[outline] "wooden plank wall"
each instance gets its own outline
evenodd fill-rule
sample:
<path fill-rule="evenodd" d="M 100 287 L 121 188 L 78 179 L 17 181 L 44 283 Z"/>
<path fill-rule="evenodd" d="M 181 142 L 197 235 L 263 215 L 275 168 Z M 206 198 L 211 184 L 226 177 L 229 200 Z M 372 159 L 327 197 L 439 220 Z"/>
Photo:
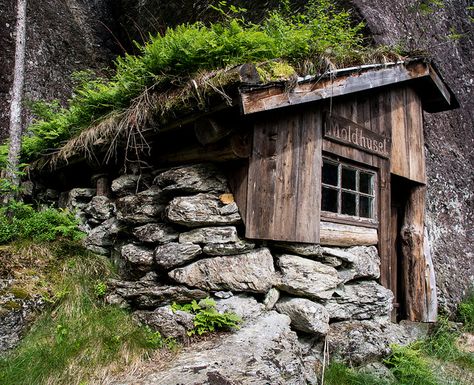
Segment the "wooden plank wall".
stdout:
<path fill-rule="evenodd" d="M 319 243 L 320 195 L 321 146 L 321 112 L 317 109 L 308 107 L 303 109 L 284 110 L 260 117 L 255 123 L 252 152 L 249 164 L 246 222 L 246 238 L 314 243 Z"/>
<path fill-rule="evenodd" d="M 397 88 L 392 91 L 391 107 L 392 109 L 392 142 L 391 173 L 422 184 L 426 184 L 425 160 L 423 134 L 423 122 L 421 102 L 417 94 L 411 88 Z"/>

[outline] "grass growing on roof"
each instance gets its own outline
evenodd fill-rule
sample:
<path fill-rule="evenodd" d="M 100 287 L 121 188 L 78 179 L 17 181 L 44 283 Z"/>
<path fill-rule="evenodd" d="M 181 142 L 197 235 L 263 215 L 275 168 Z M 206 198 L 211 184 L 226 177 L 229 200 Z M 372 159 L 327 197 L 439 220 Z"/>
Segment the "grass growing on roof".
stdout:
<path fill-rule="evenodd" d="M 134 124 L 143 128 L 149 116 L 136 117 L 137 98 L 147 99 L 150 92 L 161 92 L 179 88 L 199 72 L 215 70 L 249 62 L 255 63 L 281 58 L 301 73 L 314 73 L 330 65 L 346 65 L 365 61 L 369 51 L 363 48 L 362 24 L 354 25 L 349 11 L 340 11 L 330 0 L 311 0 L 303 12 L 292 14 L 284 10 L 270 12 L 260 25 L 248 22 L 239 14 L 241 10 L 232 6 L 225 10 L 219 7 L 218 11 L 226 15 L 225 20 L 208 25 L 199 22 L 181 25 L 151 38 L 149 42 L 139 48 L 141 53 L 117 58 L 115 62 L 115 72 L 109 79 L 97 78 L 86 72 L 75 78 L 80 80 L 66 109 L 55 102 L 38 104 L 33 108 L 38 118 L 29 128 L 23 140 L 22 152 L 24 159 L 30 160 L 38 157 L 48 149 L 56 148 L 88 127 L 103 125 L 99 131 L 111 131 L 112 126 Z M 158 114 L 166 110 L 166 100 L 160 99 L 147 103 L 138 103 L 138 107 L 145 110 L 151 108 Z M 78 148 L 85 143 L 91 143 L 98 138 L 92 135 L 87 140 L 75 141 Z M 5 161 L 2 148 L 0 152 L 0 164 Z"/>
<path fill-rule="evenodd" d="M 50 309 L 44 312 L 36 322 L 17 348 L 7 356 L 0 359 L 0 384 L 17 385 L 34 385 L 50 384 L 75 385 L 89 383 L 99 383 L 101 379 L 146 356 L 152 349 L 164 346 L 167 342 L 157 333 L 136 325 L 126 311 L 106 304 L 100 299 L 104 292 L 103 282 L 113 274 L 110 263 L 107 259 L 90 253 L 71 243 L 58 244 L 43 246 L 41 259 L 45 264 L 29 267 L 38 269 L 35 274 L 48 284 L 48 290 L 38 291 L 37 287 L 28 288 L 33 293 L 40 292 L 51 305 Z M 31 253 L 31 245 L 23 244 L 18 246 L 9 246 L 15 254 Z M 34 255 L 34 260 L 38 261 L 38 255 Z M 32 249 L 38 251 L 38 245 Z"/>

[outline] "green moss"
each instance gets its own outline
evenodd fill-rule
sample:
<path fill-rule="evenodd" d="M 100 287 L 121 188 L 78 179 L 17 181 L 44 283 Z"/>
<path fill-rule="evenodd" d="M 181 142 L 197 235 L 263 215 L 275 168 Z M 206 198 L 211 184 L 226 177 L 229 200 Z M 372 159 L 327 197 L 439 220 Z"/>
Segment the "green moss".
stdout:
<path fill-rule="evenodd" d="M 6 309 L 11 311 L 18 310 L 22 308 L 21 304 L 16 301 L 11 300 L 6 302 L 2 305 L 5 309 Z"/>
<path fill-rule="evenodd" d="M 284 80 L 288 80 L 298 75 L 295 70 L 291 65 L 286 62 L 282 61 L 271 61 L 264 63 L 260 64 L 257 68 L 258 73 L 263 82 L 272 82 Z"/>
<path fill-rule="evenodd" d="M 30 299 L 31 297 L 30 293 L 28 293 L 25 289 L 17 287 L 12 287 L 8 289 L 8 292 L 16 297 L 16 298 L 25 300 L 26 299 Z"/>

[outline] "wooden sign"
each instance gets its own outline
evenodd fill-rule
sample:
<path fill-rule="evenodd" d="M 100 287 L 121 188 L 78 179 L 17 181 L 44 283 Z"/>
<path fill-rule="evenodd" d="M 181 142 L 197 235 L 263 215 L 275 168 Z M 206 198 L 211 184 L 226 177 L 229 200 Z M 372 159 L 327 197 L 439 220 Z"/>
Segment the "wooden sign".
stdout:
<path fill-rule="evenodd" d="M 345 118 L 327 114 L 326 112 L 324 120 L 324 138 L 357 148 L 369 153 L 375 154 L 381 157 L 388 158 L 390 157 L 391 147 L 391 143 L 390 139 L 374 132 L 352 121 Z"/>

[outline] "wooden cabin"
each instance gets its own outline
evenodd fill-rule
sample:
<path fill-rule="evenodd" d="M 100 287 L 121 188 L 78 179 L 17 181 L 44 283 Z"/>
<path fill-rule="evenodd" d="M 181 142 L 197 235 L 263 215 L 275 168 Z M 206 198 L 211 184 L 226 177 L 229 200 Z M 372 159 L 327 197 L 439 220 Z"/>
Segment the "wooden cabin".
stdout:
<path fill-rule="evenodd" d="M 263 85 L 251 78 L 248 65 L 233 92 L 230 103 L 209 106 L 198 114 L 177 118 L 158 133 L 150 136 L 153 150 L 149 159 L 156 167 L 200 161 L 224 161 L 231 180 L 231 188 L 244 222 L 246 238 L 336 246 L 377 245 L 381 261 L 381 284 L 392 290 L 395 296 L 394 320 L 404 318 L 416 321 L 434 321 L 436 314 L 436 297 L 433 265 L 425 246 L 424 219 L 427 182 L 423 133 L 423 111 L 432 113 L 457 108 L 456 99 L 433 66 L 422 60 L 378 65 L 369 65 L 333 71 L 320 77 L 299 78 L 295 83 L 277 82 Z M 70 167 L 66 174 L 78 176 Z"/>

